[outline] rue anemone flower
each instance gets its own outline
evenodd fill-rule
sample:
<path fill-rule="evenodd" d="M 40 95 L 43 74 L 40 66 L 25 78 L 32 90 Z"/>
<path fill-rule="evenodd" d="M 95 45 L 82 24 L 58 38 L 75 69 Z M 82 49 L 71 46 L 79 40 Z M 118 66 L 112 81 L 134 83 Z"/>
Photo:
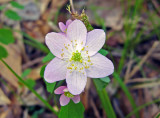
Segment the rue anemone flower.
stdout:
<path fill-rule="evenodd" d="M 60 97 L 60 105 L 63 106 L 67 105 L 70 101 L 70 99 L 72 99 L 74 103 L 79 103 L 80 101 L 80 96 L 78 95 L 73 95 L 69 92 L 67 87 L 65 86 L 61 86 L 57 88 L 54 92 L 56 94 L 62 94 Z"/>
<path fill-rule="evenodd" d="M 98 52 L 102 47 L 104 45 L 106 36 L 104 31 L 100 29 L 95 29 L 89 32 L 87 32 L 87 30 L 85 26 L 82 21 L 78 20 L 75 20 L 70 23 L 68 27 L 67 26 L 66 34 L 64 35 L 60 33 L 51 32 L 46 35 L 45 40 L 46 44 L 52 53 L 56 56 L 46 67 L 44 73 L 44 77 L 47 82 L 51 83 L 62 80 L 66 79 L 67 86 L 70 93 L 74 95 L 80 94 L 84 89 L 86 85 L 87 79 L 87 77 L 92 78 L 102 78 L 108 76 L 113 73 L 114 69 L 113 63 L 107 58 L 99 53 Z"/>

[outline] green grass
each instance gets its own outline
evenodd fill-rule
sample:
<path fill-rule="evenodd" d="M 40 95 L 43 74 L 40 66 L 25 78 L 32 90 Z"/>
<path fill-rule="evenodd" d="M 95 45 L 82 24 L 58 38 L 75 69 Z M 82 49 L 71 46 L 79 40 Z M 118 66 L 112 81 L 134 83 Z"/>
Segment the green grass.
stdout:
<path fill-rule="evenodd" d="M 138 112 L 140 110 L 150 105 L 160 102 L 160 99 L 156 99 L 156 100 L 150 102 L 146 102 L 148 103 L 142 105 L 138 107 L 128 114 L 125 118 L 129 118 L 134 114 Z"/>
<path fill-rule="evenodd" d="M 120 77 L 115 71 L 113 74 L 114 79 L 118 82 L 124 92 L 130 103 L 132 107 L 132 109 L 136 109 L 136 107 L 137 107 L 135 102 L 130 92 L 127 87 L 124 83 L 122 79 Z M 135 116 L 136 114 L 136 118 L 139 118 L 140 117 L 138 113 L 136 111 Z"/>

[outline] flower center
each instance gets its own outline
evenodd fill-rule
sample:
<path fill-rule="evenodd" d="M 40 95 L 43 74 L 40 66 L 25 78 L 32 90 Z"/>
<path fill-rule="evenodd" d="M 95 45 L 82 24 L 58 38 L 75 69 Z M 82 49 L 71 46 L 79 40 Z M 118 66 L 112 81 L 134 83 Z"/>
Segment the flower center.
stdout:
<path fill-rule="evenodd" d="M 72 54 L 71 60 L 75 61 L 79 61 L 79 63 L 82 59 L 81 53 L 77 52 L 79 51 L 77 49 L 75 53 L 74 51 Z"/>
<path fill-rule="evenodd" d="M 64 92 L 64 94 L 66 97 L 73 98 L 75 96 L 73 95 L 69 92 Z"/>

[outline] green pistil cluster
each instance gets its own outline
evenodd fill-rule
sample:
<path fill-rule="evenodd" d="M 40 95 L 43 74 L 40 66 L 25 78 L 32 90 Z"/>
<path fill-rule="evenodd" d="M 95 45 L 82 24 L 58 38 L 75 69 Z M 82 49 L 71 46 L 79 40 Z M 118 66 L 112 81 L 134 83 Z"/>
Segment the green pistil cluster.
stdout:
<path fill-rule="evenodd" d="M 69 92 L 64 92 L 64 94 L 66 97 L 73 98 L 75 96 L 73 95 Z"/>
<path fill-rule="evenodd" d="M 72 57 L 71 60 L 75 61 L 79 61 L 79 63 L 82 59 L 81 53 L 78 52 L 78 50 L 75 50 L 77 51 L 72 53 Z"/>

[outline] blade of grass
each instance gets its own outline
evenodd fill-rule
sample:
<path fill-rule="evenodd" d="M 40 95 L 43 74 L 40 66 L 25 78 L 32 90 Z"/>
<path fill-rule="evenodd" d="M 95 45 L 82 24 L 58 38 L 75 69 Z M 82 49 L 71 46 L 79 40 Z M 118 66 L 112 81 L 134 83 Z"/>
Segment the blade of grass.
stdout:
<path fill-rule="evenodd" d="M 47 51 L 49 54 L 49 50 L 44 49 L 42 46 L 37 45 L 37 43 L 27 40 L 24 40 L 22 39 L 24 43 L 33 47 L 42 51 L 43 52 L 47 54 Z"/>
<path fill-rule="evenodd" d="M 96 88 L 97 92 L 99 96 L 103 107 L 105 111 L 108 118 L 116 118 L 116 115 L 114 111 L 109 97 L 105 88 L 102 90 L 101 91 L 97 89 L 97 87 L 93 78 L 93 82 Z"/>
<path fill-rule="evenodd" d="M 138 22 L 134 23 L 133 22 L 137 12 L 140 8 L 140 7 L 143 2 L 143 0 L 136 0 L 136 3 L 134 11 L 132 16 L 132 20 L 131 24 L 128 24 L 130 13 L 128 13 L 128 14 L 125 21 L 128 23 L 125 25 L 126 39 L 125 44 L 124 42 L 124 47 L 122 52 L 122 56 L 120 60 L 120 62 L 118 68 L 118 72 L 119 74 L 121 70 L 122 70 L 126 56 L 127 53 L 129 48 L 129 44 L 131 44 L 130 41 L 130 39 L 132 35 L 133 34 L 135 29 Z M 132 11 L 130 9 L 132 8 L 130 8 L 129 11 Z"/>
<path fill-rule="evenodd" d="M 153 101 L 149 102 L 147 102 L 147 103 L 140 106 L 136 108 L 125 117 L 125 118 L 129 118 L 130 117 L 134 114 L 136 113 L 140 110 L 146 107 L 155 103 L 156 103 L 160 102 L 160 98 Z"/>
<path fill-rule="evenodd" d="M 54 110 L 52 106 L 44 99 L 40 96 L 42 95 L 40 95 L 32 88 L 31 88 L 29 84 L 25 81 L 18 75 L 17 74 L 3 59 L 0 59 L 3 64 L 16 76 L 18 80 L 22 83 L 33 93 L 34 93 L 37 98 L 42 101 L 47 108 L 51 110 L 54 114 L 58 116 L 58 112 Z"/>
<path fill-rule="evenodd" d="M 136 105 L 132 96 L 129 91 L 127 87 L 123 82 L 122 80 L 116 72 L 114 72 L 113 75 L 115 79 L 120 85 L 125 94 L 130 102 L 130 103 L 132 107 L 132 109 L 136 109 Z M 140 117 L 138 113 L 135 113 L 136 117 L 137 118 L 139 118 Z"/>

